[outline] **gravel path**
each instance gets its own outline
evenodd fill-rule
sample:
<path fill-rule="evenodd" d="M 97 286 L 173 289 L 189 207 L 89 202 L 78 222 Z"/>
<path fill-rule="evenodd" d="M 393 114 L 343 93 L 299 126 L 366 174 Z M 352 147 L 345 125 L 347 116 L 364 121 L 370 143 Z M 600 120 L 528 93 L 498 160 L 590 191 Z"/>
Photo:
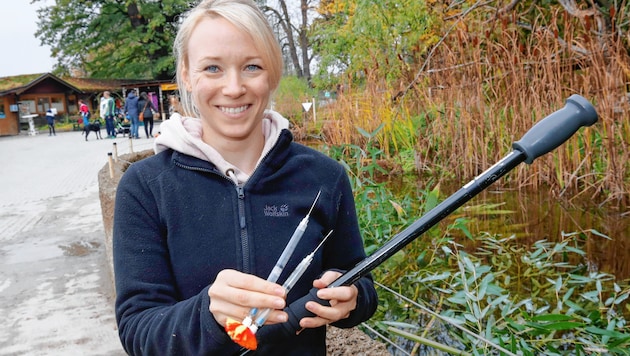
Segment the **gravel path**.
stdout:
<path fill-rule="evenodd" d="M 105 264 L 103 228 L 97 181 L 98 172 L 107 162 L 107 153 L 113 151 L 115 141 L 119 154 L 130 152 L 129 140 L 125 138 L 97 140 L 92 135 L 87 143 L 80 132 L 64 132 L 50 138 L 47 134 L 32 136 L 0 137 L 0 240 L 0 313 L 4 322 L 0 324 L 0 355 L 125 355 L 118 340 L 112 304 L 110 276 Z M 134 150 L 151 148 L 152 140 L 133 141 Z"/>
<path fill-rule="evenodd" d="M 119 343 L 113 309 L 112 284 L 104 245 L 105 237 L 99 197 L 98 172 L 107 162 L 107 152 L 114 152 L 114 142 L 119 155 L 132 152 L 128 138 L 96 140 L 92 135 L 87 143 L 80 132 L 65 132 L 53 137 L 47 135 L 0 137 L 0 246 L 0 314 L 4 322 L 0 324 L 0 355 L 73 355 L 112 356 L 125 355 Z M 369 356 L 389 355 L 384 346 L 372 340 L 357 329 L 344 330 L 329 328 L 328 355 Z M 152 138 L 132 141 L 134 152 L 152 149 Z"/>

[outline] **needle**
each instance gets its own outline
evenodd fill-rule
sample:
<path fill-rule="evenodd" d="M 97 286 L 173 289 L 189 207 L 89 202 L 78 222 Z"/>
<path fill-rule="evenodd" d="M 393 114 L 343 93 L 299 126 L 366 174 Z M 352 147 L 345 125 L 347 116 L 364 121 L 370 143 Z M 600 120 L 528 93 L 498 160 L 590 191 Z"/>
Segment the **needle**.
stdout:
<path fill-rule="evenodd" d="M 285 247 L 281 255 L 272 270 L 267 279 L 267 281 L 276 283 L 287 263 L 294 251 L 298 243 L 302 237 L 307 227 L 310 216 L 321 194 L 321 190 L 319 190 L 307 214 L 298 225 L 288 243 Z M 258 312 L 258 308 L 251 308 L 249 315 L 243 320 L 242 324 L 249 327 Z"/>
<path fill-rule="evenodd" d="M 324 238 L 316 248 L 300 262 L 296 268 L 287 279 L 284 283 L 283 287 L 286 291 L 287 294 L 295 284 L 308 268 L 313 260 L 315 254 L 318 250 L 332 233 L 332 229 Z M 271 308 L 267 308 L 259 314 L 254 324 L 248 327 L 254 334 L 260 326 L 264 324 L 272 310 Z"/>

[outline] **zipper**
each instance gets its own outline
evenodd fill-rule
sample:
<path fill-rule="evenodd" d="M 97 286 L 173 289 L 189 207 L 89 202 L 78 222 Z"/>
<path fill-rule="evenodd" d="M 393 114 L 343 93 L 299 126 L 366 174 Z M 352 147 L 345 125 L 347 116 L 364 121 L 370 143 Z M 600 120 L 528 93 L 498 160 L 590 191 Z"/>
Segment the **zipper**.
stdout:
<path fill-rule="evenodd" d="M 250 268 L 250 256 L 248 236 L 247 229 L 245 213 L 245 205 L 244 200 L 245 196 L 243 187 L 240 185 L 236 185 L 238 200 L 239 223 L 240 227 L 240 235 L 243 263 L 243 273 L 251 273 Z"/>
<path fill-rule="evenodd" d="M 251 273 L 250 266 L 251 263 L 250 258 L 249 244 L 245 212 L 245 195 L 243 186 L 236 183 L 229 177 L 216 170 L 182 164 L 181 162 L 175 161 L 175 165 L 188 170 L 204 172 L 218 175 L 218 176 L 231 182 L 236 187 L 238 210 L 238 217 L 240 232 L 239 237 L 240 235 L 241 251 L 243 260 L 242 267 L 244 273 Z"/>
<path fill-rule="evenodd" d="M 182 168 L 190 170 L 215 174 L 224 179 L 228 180 L 235 185 L 237 194 L 238 213 L 238 217 L 240 232 L 240 238 L 242 258 L 242 268 L 244 273 L 252 273 L 252 265 L 246 220 L 245 207 L 245 195 L 243 186 L 234 181 L 224 173 L 217 170 L 186 165 L 175 159 L 174 164 Z M 258 166 L 250 177 L 248 182 L 255 178 L 255 176 L 260 174 L 260 167 L 265 164 L 269 156 L 280 147 L 279 143 L 284 140 L 285 134 L 281 132 L 275 144 L 262 158 Z"/>

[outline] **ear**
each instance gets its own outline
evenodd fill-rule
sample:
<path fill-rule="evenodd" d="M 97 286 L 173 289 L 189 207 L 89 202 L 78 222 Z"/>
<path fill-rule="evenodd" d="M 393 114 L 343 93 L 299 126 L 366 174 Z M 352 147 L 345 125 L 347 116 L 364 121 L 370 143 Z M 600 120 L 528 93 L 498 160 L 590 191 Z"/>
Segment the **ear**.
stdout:
<path fill-rule="evenodd" d="M 188 92 L 192 92 L 192 86 L 190 82 L 189 71 L 188 66 L 185 62 L 181 67 L 180 73 L 182 80 L 185 86 L 185 90 Z"/>

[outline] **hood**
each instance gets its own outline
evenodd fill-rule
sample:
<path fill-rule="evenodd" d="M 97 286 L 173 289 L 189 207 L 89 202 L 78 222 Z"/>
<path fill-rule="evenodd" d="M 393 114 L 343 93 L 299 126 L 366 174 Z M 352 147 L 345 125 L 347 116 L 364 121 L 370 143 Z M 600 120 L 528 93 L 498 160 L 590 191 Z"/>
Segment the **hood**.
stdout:
<path fill-rule="evenodd" d="M 202 123 L 200 118 L 185 117 L 175 112 L 169 120 L 164 121 L 160 126 L 160 135 L 155 139 L 155 154 L 170 149 L 207 161 L 215 165 L 218 170 L 225 174 L 231 169 L 234 173 L 235 177 L 230 174 L 230 176 L 237 184 L 244 183 L 249 179 L 249 175 L 242 171 L 237 167 L 228 162 L 211 146 L 205 143 L 202 139 Z M 278 113 L 267 109 L 264 114 L 263 123 L 263 132 L 265 139 L 265 144 L 257 165 L 276 143 L 281 131 L 289 128 L 289 121 Z"/>

